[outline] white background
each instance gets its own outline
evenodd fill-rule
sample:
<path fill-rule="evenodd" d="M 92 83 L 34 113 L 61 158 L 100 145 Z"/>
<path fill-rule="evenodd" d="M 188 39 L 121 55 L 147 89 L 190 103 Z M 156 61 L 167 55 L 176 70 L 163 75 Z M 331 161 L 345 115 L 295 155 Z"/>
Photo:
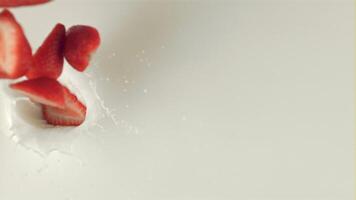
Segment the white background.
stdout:
<path fill-rule="evenodd" d="M 56 22 L 62 22 L 68 27 L 74 24 L 88 24 L 98 28 L 102 36 L 102 45 L 95 57 L 91 68 L 84 74 L 79 74 L 67 67 L 62 81 L 71 80 L 88 104 L 89 114 L 88 122 L 78 129 L 47 129 L 33 127 L 25 121 L 10 119 L 23 111 L 14 111 L 6 103 L 11 97 L 1 93 L 2 111 L 6 108 L 12 110 L 0 114 L 0 200 L 93 200 L 104 199 L 161 200 L 233 199 L 256 200 L 354 200 L 354 64 L 354 1 L 203 1 L 58 1 L 46 5 L 12 10 L 23 25 L 35 50 Z"/>

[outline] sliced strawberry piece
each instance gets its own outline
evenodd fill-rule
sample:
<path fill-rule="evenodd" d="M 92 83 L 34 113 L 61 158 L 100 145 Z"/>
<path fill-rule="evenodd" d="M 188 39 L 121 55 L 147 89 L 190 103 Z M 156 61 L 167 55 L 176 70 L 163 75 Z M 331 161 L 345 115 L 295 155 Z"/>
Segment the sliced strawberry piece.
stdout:
<path fill-rule="evenodd" d="M 26 75 L 29 79 L 33 79 L 41 77 L 46 77 L 56 79 L 60 76 L 63 70 L 64 57 L 63 52 L 64 54 L 65 32 L 65 26 L 61 24 L 57 24 L 48 36 L 44 42 L 39 48 L 36 52 L 33 59 L 33 66 L 29 70 Z"/>
<path fill-rule="evenodd" d="M 32 101 L 46 105 L 55 107 L 59 108 L 63 108 L 67 105 L 66 104 L 63 86 L 57 81 L 53 79 L 47 78 L 41 78 L 37 79 L 27 80 L 17 83 L 9 85 L 13 89 L 23 94 L 24 95 L 29 97 Z"/>
<path fill-rule="evenodd" d="M 78 126 L 82 124 L 85 120 L 86 116 L 86 111 L 87 109 L 85 105 L 79 101 L 77 97 L 68 90 L 67 88 L 63 87 L 66 105 L 63 109 L 45 105 L 42 105 L 43 116 L 44 118 L 49 124 L 57 126 Z"/>
<path fill-rule="evenodd" d="M 46 3 L 52 0 L 0 0 L 0 7 L 14 7 L 25 6 L 41 4 Z"/>
<path fill-rule="evenodd" d="M 95 28 L 88 26 L 81 25 L 77 25 L 72 27 L 68 30 L 66 39 L 64 55 L 69 64 L 77 70 L 81 72 L 85 70 L 88 67 L 92 54 L 96 51 L 100 44 L 100 36 L 98 32 Z"/>
<path fill-rule="evenodd" d="M 11 12 L 5 9 L 4 11 L 0 13 L 0 78 L 15 79 L 20 77 L 24 75 L 32 64 L 32 51 L 30 46 L 27 40 L 21 27 L 18 23 L 14 17 Z"/>

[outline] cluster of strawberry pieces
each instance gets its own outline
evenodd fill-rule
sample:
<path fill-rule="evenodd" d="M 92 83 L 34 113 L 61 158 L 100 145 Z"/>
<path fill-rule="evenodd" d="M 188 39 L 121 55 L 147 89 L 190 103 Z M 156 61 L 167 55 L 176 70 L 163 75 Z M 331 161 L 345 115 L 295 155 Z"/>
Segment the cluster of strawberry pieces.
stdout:
<path fill-rule="evenodd" d="M 79 126 L 85 121 L 87 109 L 85 105 L 66 87 L 57 80 L 63 72 L 64 59 L 76 70 L 82 72 L 88 67 L 91 55 L 96 51 L 100 44 L 100 37 L 98 31 L 94 28 L 89 26 L 79 25 L 73 26 L 67 30 L 63 24 L 57 24 L 34 54 L 33 56 L 31 48 L 22 28 L 13 15 L 9 10 L 5 9 L 0 13 L 0 78 L 5 79 L 17 79 L 26 76 L 26 80 L 16 83 L 10 85 L 11 88 L 30 98 L 33 102 L 41 104 L 43 117 L 49 124 L 57 126 Z M 0 7 L 13 7 L 33 5 L 49 2 L 49 0 L 0 0 Z"/>

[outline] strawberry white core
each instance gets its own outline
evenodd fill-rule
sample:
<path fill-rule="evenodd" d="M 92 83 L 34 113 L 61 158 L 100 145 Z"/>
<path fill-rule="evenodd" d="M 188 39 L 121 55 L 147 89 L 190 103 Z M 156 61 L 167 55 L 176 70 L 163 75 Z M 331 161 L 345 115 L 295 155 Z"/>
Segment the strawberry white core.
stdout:
<path fill-rule="evenodd" d="M 8 22 L 6 21 L 0 21 L 0 43 L 3 45 L 0 45 L 0 69 L 7 74 L 11 74 L 11 73 L 16 65 L 16 58 L 15 60 L 16 55 L 15 54 L 17 45 L 17 41 L 15 37 L 16 37 L 16 28 Z"/>
<path fill-rule="evenodd" d="M 46 98 L 42 98 L 38 96 L 34 95 L 30 93 L 19 90 L 18 91 L 18 92 L 24 95 L 29 97 L 32 101 L 42 104 L 51 106 L 56 107 L 64 107 L 59 104 L 53 101 L 47 100 Z"/>

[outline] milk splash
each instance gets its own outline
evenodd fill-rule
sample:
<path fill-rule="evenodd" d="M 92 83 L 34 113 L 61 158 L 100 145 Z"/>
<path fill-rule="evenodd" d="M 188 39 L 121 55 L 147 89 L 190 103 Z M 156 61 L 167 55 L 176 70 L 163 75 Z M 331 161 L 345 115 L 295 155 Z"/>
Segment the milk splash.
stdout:
<path fill-rule="evenodd" d="M 87 136 L 96 135 L 103 133 L 107 133 L 107 128 L 113 127 L 130 128 L 137 132 L 137 129 L 127 123 L 123 120 L 118 119 L 117 114 L 114 108 L 108 108 L 103 100 L 98 93 L 97 86 L 99 79 L 94 76 L 95 70 L 84 74 L 78 73 L 65 66 L 64 76 L 61 77 L 60 81 L 77 95 L 80 100 L 87 106 L 87 119 L 80 127 L 54 127 L 47 124 L 42 118 L 40 106 L 19 95 L 8 87 L 10 82 L 6 81 L 0 82 L 0 107 L 2 111 L 0 115 L 0 133 L 4 133 L 13 141 L 24 148 L 35 153 L 41 157 L 45 158 L 53 152 L 59 152 L 68 155 L 73 155 L 73 146 L 76 139 L 84 134 Z"/>

